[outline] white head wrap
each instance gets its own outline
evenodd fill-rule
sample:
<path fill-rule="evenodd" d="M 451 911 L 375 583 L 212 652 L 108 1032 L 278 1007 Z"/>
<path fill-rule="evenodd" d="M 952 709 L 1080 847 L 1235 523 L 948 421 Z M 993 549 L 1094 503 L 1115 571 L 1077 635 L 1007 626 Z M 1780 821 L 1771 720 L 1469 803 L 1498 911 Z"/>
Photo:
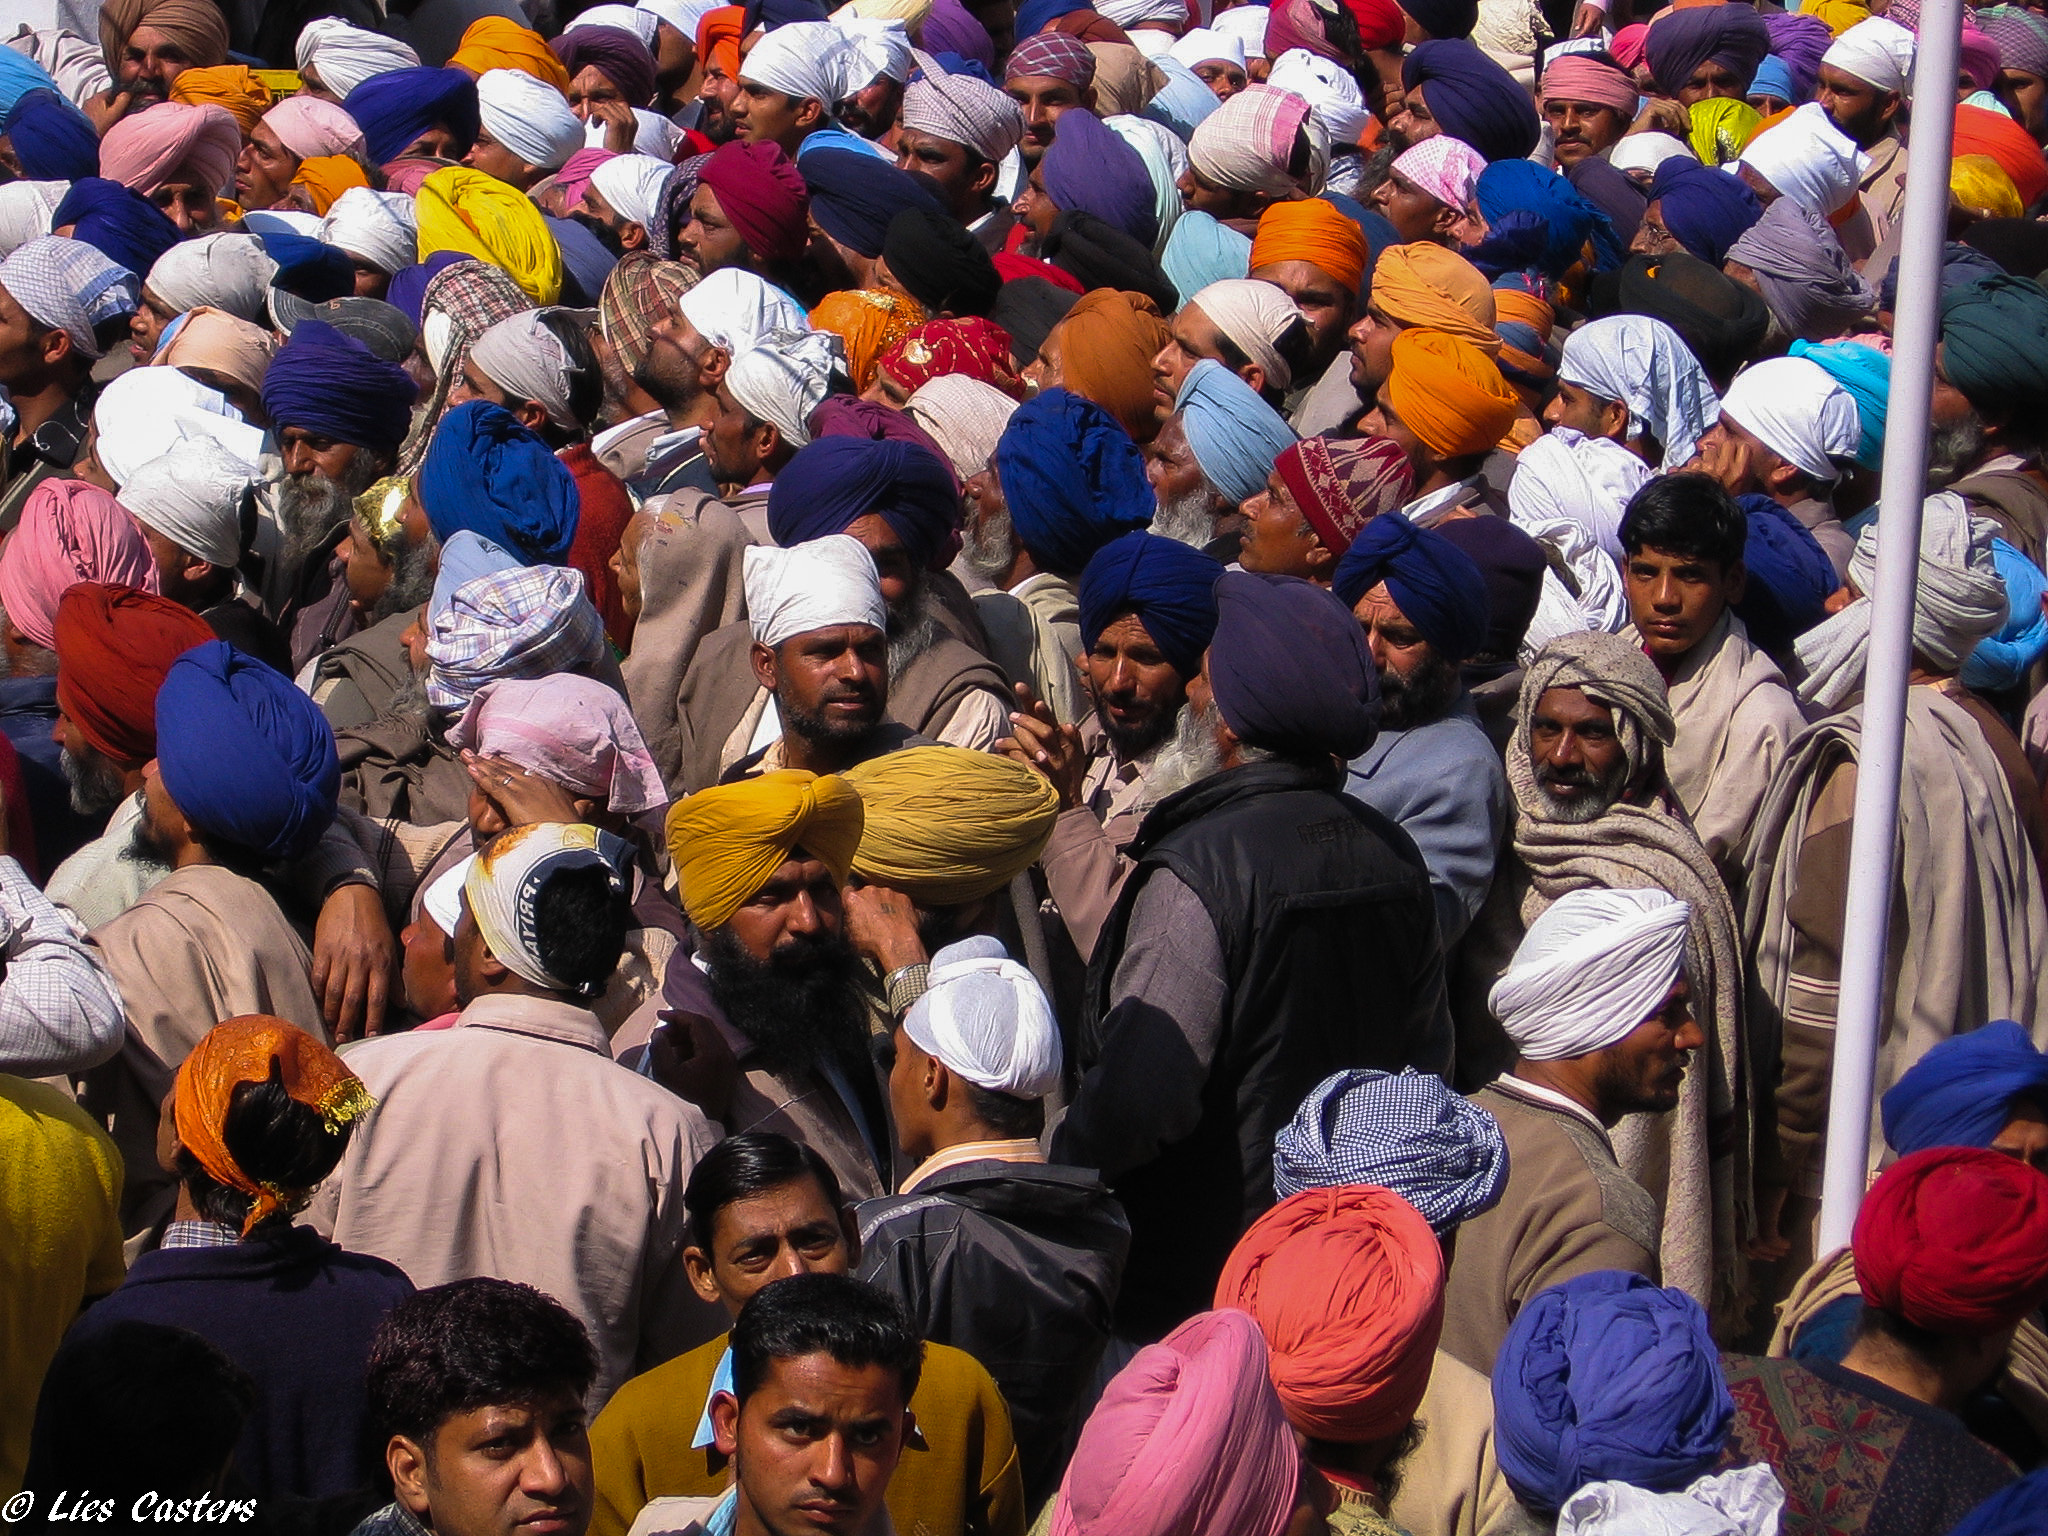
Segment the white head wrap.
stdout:
<path fill-rule="evenodd" d="M 278 266 L 254 236 L 234 233 L 216 233 L 174 245 L 154 262 L 144 286 L 176 314 L 205 305 L 219 309 L 256 324 L 268 326 L 267 296 Z"/>
<path fill-rule="evenodd" d="M 988 468 L 999 439 L 1018 403 L 1014 399 L 984 382 L 962 374 L 934 376 L 910 395 L 906 412 L 936 441 L 962 481 Z"/>
<path fill-rule="evenodd" d="M 999 161 L 1018 146 L 1026 130 L 1021 108 L 1007 93 L 971 75 L 945 73 L 934 64 L 925 67 L 923 77 L 907 86 L 899 117 L 904 127 L 965 146 L 986 161 Z"/>
<path fill-rule="evenodd" d="M 431 919 L 450 938 L 460 917 L 463 886 L 477 855 L 467 855 L 427 885 L 421 894 L 420 903 L 421 914 Z"/>
<path fill-rule="evenodd" d="M 639 0 L 638 8 L 652 13 L 694 42 L 703 17 L 718 6 L 720 0 Z"/>
<path fill-rule="evenodd" d="M 908 79 L 912 61 L 912 44 L 901 19 L 851 19 L 834 22 L 846 39 L 842 73 L 842 96 L 849 96 L 884 76 L 900 84 Z"/>
<path fill-rule="evenodd" d="M 17 181 L 0 185 L 0 259 L 27 242 L 50 233 L 52 215 L 70 189 L 70 183 L 63 181 Z"/>
<path fill-rule="evenodd" d="M 1861 436 L 1860 418 L 1853 399 L 1823 368 L 1805 357 L 1780 357 L 1755 364 L 1738 375 L 1721 403 L 1721 415 L 1737 422 L 1778 455 L 1818 482 L 1831 483 L 1841 476 L 1842 463 L 1854 456 Z"/>
<path fill-rule="evenodd" d="M 1333 61 L 1301 49 L 1289 49 L 1273 62 L 1267 83 L 1303 97 L 1322 120 L 1333 146 L 1355 148 L 1369 118 L 1360 87 L 1349 72 Z"/>
<path fill-rule="evenodd" d="M 1134 115 L 1120 114 L 1106 118 L 1103 122 L 1139 155 L 1155 193 L 1154 210 L 1158 231 L 1153 249 L 1155 255 L 1162 252 L 1185 207 L 1178 184 L 1188 165 L 1187 147 L 1167 125 Z"/>
<path fill-rule="evenodd" d="M 1298 190 L 1312 196 L 1321 191 L 1327 176 L 1331 141 L 1327 127 L 1312 108 L 1301 126 L 1310 146 L 1310 164 L 1299 183 L 1288 172 L 1288 155 L 1274 161 L 1266 144 L 1269 132 L 1260 120 L 1272 110 L 1271 94 L 1285 94 L 1306 101 L 1294 92 L 1276 93 L 1272 86 L 1253 86 L 1229 98 L 1196 127 L 1189 143 L 1189 161 L 1203 179 L 1215 187 L 1285 196 Z"/>
<path fill-rule="evenodd" d="M 1169 56 L 1192 70 L 1202 62 L 1227 62 L 1242 70 L 1246 66 L 1245 43 L 1243 38 L 1209 27 L 1199 27 L 1188 32 L 1168 50 Z"/>
<path fill-rule="evenodd" d="M 590 181 L 619 217 L 651 229 L 659 225 L 663 190 L 676 167 L 666 162 L 647 155 L 632 154 L 613 157 L 591 170 Z"/>
<path fill-rule="evenodd" d="M 1271 8 L 1265 5 L 1241 5 L 1217 12 L 1211 23 L 1213 30 L 1241 40 L 1246 58 L 1264 58 L 1264 40 Z"/>
<path fill-rule="evenodd" d="M 296 42 L 296 66 L 302 72 L 311 66 L 326 89 L 338 97 L 346 97 L 356 86 L 375 76 L 420 65 L 421 61 L 415 50 L 398 40 L 350 25 L 336 17 L 323 17 L 306 23 Z"/>
<path fill-rule="evenodd" d="M 1881 91 L 1904 93 L 1909 92 L 1917 42 L 1914 33 L 1887 18 L 1874 16 L 1861 21 L 1836 38 L 1822 55 L 1822 64 L 1841 70 Z"/>
<path fill-rule="evenodd" d="M 721 268 L 710 274 L 674 302 L 676 309 L 705 339 L 734 357 L 755 346 L 769 331 L 802 331 L 810 328 L 805 313 L 789 297 L 754 274 L 735 268 Z"/>
<path fill-rule="evenodd" d="M 1614 634 L 1625 628 L 1631 618 L 1627 594 L 1616 559 L 1603 551 L 1583 521 L 1573 516 L 1540 513 L 1527 509 L 1512 511 L 1510 521 L 1544 547 L 1547 557 L 1535 611 L 1523 635 L 1517 655 L 1525 667 L 1552 640 L 1564 635 L 1592 632 Z M 1560 568 L 1570 572 L 1576 591 L 1559 576 Z"/>
<path fill-rule="evenodd" d="M 488 327 L 471 347 L 469 360 L 515 401 L 534 400 L 543 406 L 551 423 L 572 429 L 578 425 L 570 406 L 572 364 L 560 340 L 543 321 L 546 310 L 526 310 L 499 321 Z"/>
<path fill-rule="evenodd" d="M 1097 8 L 1100 13 L 1123 28 L 1128 29 L 1147 21 L 1170 22 L 1179 25 L 1185 21 L 1188 12 L 1182 0 L 1099 0 Z"/>
<path fill-rule="evenodd" d="M 536 914 L 538 893 L 555 874 L 566 869 L 593 867 L 609 870 L 614 892 L 622 902 L 627 891 L 620 867 L 632 855 L 625 841 L 586 823 L 549 823 L 527 826 L 497 839 L 473 858 L 462 889 L 481 936 L 494 958 L 525 980 L 546 990 L 593 996 L 603 990 L 602 984 L 575 988 L 547 971 L 539 954 Z"/>
<path fill-rule="evenodd" d="M 173 367 L 151 366 L 131 369 L 107 383 L 94 405 L 93 418 L 97 433 L 94 457 L 119 489 L 146 464 L 163 457 L 183 438 L 211 437 L 233 458 L 248 466 L 257 465 L 267 445 L 265 432 L 246 421 L 224 395 Z"/>
<path fill-rule="evenodd" d="M 476 81 L 481 122 L 492 138 L 525 163 L 539 169 L 556 170 L 585 143 L 585 125 L 574 116 L 560 90 L 521 70 L 499 68 L 485 71 Z"/>
<path fill-rule="evenodd" d="M 1554 517 L 1567 517 L 1580 524 L 1600 548 L 1617 563 L 1624 558 L 1617 532 L 1629 499 L 1655 472 L 1623 444 L 1604 438 L 1590 438 L 1569 427 L 1555 427 L 1522 450 L 1509 486 L 1510 517 L 1519 525 L 1540 523 Z"/>
<path fill-rule="evenodd" d="M 323 222 L 322 216 L 309 211 L 292 209 L 252 209 L 245 212 L 242 222 L 245 232 L 259 236 L 282 232 L 301 235 L 317 239 Z"/>
<path fill-rule="evenodd" d="M 740 78 L 797 99 L 817 99 L 829 110 L 843 97 L 847 37 L 836 24 L 824 21 L 786 23 L 769 31 L 742 61 Z"/>
<path fill-rule="evenodd" d="M 1737 164 L 1748 166 L 1780 193 L 1824 219 L 1841 209 L 1856 193 L 1862 176 L 1869 169 L 1870 159 L 1832 123 L 1821 104 L 1812 101 L 1794 110 L 1789 116 L 1749 141 Z"/>
<path fill-rule="evenodd" d="M 623 4 L 605 3 L 582 11 L 561 29 L 564 34 L 582 27 L 607 26 L 635 34 L 651 53 L 656 49 L 660 17 L 651 10 Z"/>
<path fill-rule="evenodd" d="M 637 128 L 631 154 L 649 156 L 668 162 L 672 160 L 675 149 L 681 142 L 682 130 L 661 114 L 646 108 L 632 108 Z M 594 117 L 584 127 L 582 143 L 584 147 L 603 149 L 608 126 L 600 117 Z"/>
<path fill-rule="evenodd" d="M 1490 992 L 1489 1006 L 1524 1058 L 1541 1061 L 1577 1058 L 1616 1044 L 1657 1013 L 1682 970 L 1691 906 L 1659 889 L 1590 889 L 1571 892 L 1559 898 L 1530 925 L 1507 970 Z"/>
<path fill-rule="evenodd" d="M 1694 354 L 1668 324 L 1643 315 L 1615 315 L 1591 321 L 1564 337 L 1558 378 L 1603 399 L 1621 402 L 1629 410 L 1629 435 L 1650 434 L 1663 448 L 1662 468 L 1669 472 L 1692 460 L 1699 439 L 1718 417 L 1720 401 Z"/>
<path fill-rule="evenodd" d="M 770 331 L 755 346 L 734 358 L 724 379 L 730 395 L 756 419 L 774 424 L 786 443 L 798 448 L 810 442 L 809 419 L 828 392 L 834 372 L 846 372 L 842 338 L 825 331 Z"/>
<path fill-rule="evenodd" d="M 1947 674 L 1957 673 L 1978 641 L 1998 630 L 2008 618 L 2008 594 L 1994 564 L 1992 542 L 1999 529 L 1991 520 L 1971 516 L 1966 503 L 1954 493 L 1942 492 L 1925 500 L 1913 622 L 1913 651 Z M 1794 647 L 1803 676 L 1798 689 L 1801 700 L 1827 713 L 1841 709 L 1863 686 L 1870 626 L 1870 593 L 1875 587 L 1879 529 L 1874 523 L 1863 530 L 1850 563 L 1849 579 L 1863 595 L 1798 638 Z"/>
<path fill-rule="evenodd" d="M 1786 1493 L 1769 1464 L 1757 1464 L 1695 1479 L 1682 1491 L 1658 1493 L 1613 1479 L 1589 1483 L 1568 1499 L 1558 1517 L 1557 1536 L 1778 1536 Z"/>
<path fill-rule="evenodd" d="M 351 187 L 331 205 L 321 227 L 319 238 L 390 275 L 417 261 L 416 206 L 412 196 Z"/>
<path fill-rule="evenodd" d="M 1285 390 L 1292 382 L 1291 369 L 1274 345 L 1302 315 L 1296 303 L 1280 288 L 1269 282 L 1247 279 L 1227 279 L 1212 283 L 1196 292 L 1187 304 L 1198 307 L 1247 358 L 1260 365 L 1270 386 Z"/>
<path fill-rule="evenodd" d="M 1667 159 L 1678 158 L 1697 159 L 1695 153 L 1686 143 L 1671 135 L 1660 132 L 1651 131 L 1626 135 L 1609 150 L 1608 159 L 1615 169 L 1625 172 L 1652 172 Z"/>
<path fill-rule="evenodd" d="M 833 534 L 784 549 L 771 546 L 748 546 L 743 555 L 743 587 L 753 640 L 773 648 L 798 635 L 841 626 L 864 625 L 885 632 L 887 615 L 874 559 L 865 546 L 846 534 Z"/>
<path fill-rule="evenodd" d="M 135 519 L 211 565 L 231 569 L 239 563 L 242 553 L 240 510 L 243 497 L 259 476 L 257 469 L 233 456 L 214 439 L 202 436 L 177 440 L 166 453 L 135 470 L 122 484 L 118 501 Z"/>
<path fill-rule="evenodd" d="M 1024 1100 L 1039 1100 L 1054 1090 L 1061 1078 L 1063 1056 L 1057 1024 L 1042 988 L 1028 969 L 1007 957 L 995 939 L 977 936 L 946 947 L 932 957 L 927 990 L 911 1008 L 904 1019 L 904 1032 L 920 1049 L 978 1088 Z"/>

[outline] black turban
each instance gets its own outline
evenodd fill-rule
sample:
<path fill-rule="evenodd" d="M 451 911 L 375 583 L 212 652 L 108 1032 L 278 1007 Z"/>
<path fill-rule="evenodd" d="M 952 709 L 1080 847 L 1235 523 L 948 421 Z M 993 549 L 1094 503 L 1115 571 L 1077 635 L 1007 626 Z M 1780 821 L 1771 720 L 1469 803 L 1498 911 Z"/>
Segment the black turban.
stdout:
<path fill-rule="evenodd" d="M 882 254 L 895 280 L 934 317 L 944 313 L 986 316 L 1003 285 L 989 254 L 969 231 L 948 215 L 925 208 L 905 208 L 889 224 Z"/>

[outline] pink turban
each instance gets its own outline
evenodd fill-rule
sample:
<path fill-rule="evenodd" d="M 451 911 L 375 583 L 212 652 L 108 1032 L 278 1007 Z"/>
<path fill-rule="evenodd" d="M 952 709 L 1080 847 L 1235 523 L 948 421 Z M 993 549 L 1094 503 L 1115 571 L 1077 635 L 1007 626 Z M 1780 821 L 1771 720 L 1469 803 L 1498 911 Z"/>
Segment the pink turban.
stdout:
<path fill-rule="evenodd" d="M 313 97 L 297 96 L 284 100 L 264 115 L 262 121 L 289 152 L 303 159 L 364 152 L 365 142 L 361 128 L 339 105 Z"/>
<path fill-rule="evenodd" d="M 1554 60 L 1543 73 L 1541 89 L 1543 99 L 1590 103 L 1609 107 L 1634 118 L 1640 94 L 1631 73 L 1591 57 L 1567 55 Z"/>
<path fill-rule="evenodd" d="M 190 183 L 218 195 L 231 182 L 241 147 L 241 133 L 233 117 L 220 106 L 164 102 L 124 118 L 107 130 L 100 146 L 100 174 L 147 196 L 168 183 Z"/>
<path fill-rule="evenodd" d="M 1611 51 L 1616 60 L 1631 71 L 1644 59 L 1648 23 L 1635 23 L 1620 29 L 1614 36 Z"/>
<path fill-rule="evenodd" d="M 1300 1452 L 1267 1375 L 1267 1350 L 1258 1326 L 1241 1311 L 1200 1313 L 1136 1355 L 1110 1383 L 1084 1427 L 1060 1488 L 1050 1525 L 1052 1536 L 1280 1536 L 1291 1520 L 1300 1473 Z"/>
<path fill-rule="evenodd" d="M 576 795 L 595 798 L 615 813 L 629 816 L 669 804 L 669 796 L 629 707 L 616 690 L 594 679 L 565 673 L 534 679 L 502 678 L 481 687 L 448 735 L 452 746 L 508 760 Z"/>
<path fill-rule="evenodd" d="M 615 156 L 614 152 L 599 148 L 586 147 L 572 154 L 556 174 L 556 184 L 563 194 L 566 208 L 572 213 L 581 208 L 583 193 L 589 182 L 592 171 Z"/>
<path fill-rule="evenodd" d="M 153 593 L 160 589 L 155 563 L 132 517 L 108 493 L 82 482 L 52 478 L 42 481 L 28 496 L 18 525 L 0 549 L 0 607 L 14 627 L 33 644 L 54 650 L 56 613 L 63 594 L 77 583 L 92 582 L 134 587 Z"/>

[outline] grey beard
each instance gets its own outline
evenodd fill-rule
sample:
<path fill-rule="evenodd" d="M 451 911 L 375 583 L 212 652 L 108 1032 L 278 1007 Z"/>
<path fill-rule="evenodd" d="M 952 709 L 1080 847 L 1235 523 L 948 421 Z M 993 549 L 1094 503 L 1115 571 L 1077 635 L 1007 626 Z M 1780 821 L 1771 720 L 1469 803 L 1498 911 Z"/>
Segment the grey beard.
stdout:
<path fill-rule="evenodd" d="M 1927 469 L 1927 482 L 1930 490 L 1940 490 L 1954 483 L 1977 461 L 1983 449 L 1985 429 L 1982 417 L 1973 411 L 1967 417 L 1951 426 L 1935 428 L 1931 430 Z"/>
<path fill-rule="evenodd" d="M 91 757 L 80 759 L 67 749 L 60 749 L 60 763 L 70 790 L 70 800 L 73 810 L 83 816 L 103 817 L 111 814 L 122 802 L 128 794 L 120 772 L 109 759 L 95 751 Z"/>
<path fill-rule="evenodd" d="M 963 557 L 972 569 L 991 581 L 998 580 L 1010 570 L 1015 558 L 1015 545 L 1011 518 L 1006 510 L 988 513 L 977 521 L 970 521 L 963 533 Z"/>
<path fill-rule="evenodd" d="M 899 682 L 907 669 L 938 642 L 944 631 L 933 609 L 933 602 L 921 578 L 918 587 L 909 594 L 903 606 L 908 616 L 900 620 L 893 609 L 889 615 L 888 634 L 887 673 L 892 687 Z"/>
<path fill-rule="evenodd" d="M 1199 709 L 1191 702 L 1184 704 L 1176 716 L 1174 732 L 1158 749 L 1145 779 L 1145 800 L 1154 805 L 1182 790 L 1224 771 L 1223 752 L 1217 740 L 1217 728 L 1221 723 L 1220 711 L 1212 700 L 1206 709 Z"/>
<path fill-rule="evenodd" d="M 1536 820 L 1559 825 L 1587 825 L 1601 819 L 1620 801 L 1631 770 L 1627 756 L 1617 759 L 1616 767 L 1608 782 L 1597 784 L 1597 793 L 1561 799 L 1549 791 L 1544 782 L 1544 770 L 1539 765 L 1534 773 L 1541 811 L 1533 814 Z"/>
<path fill-rule="evenodd" d="M 393 696 L 388 712 L 391 716 L 426 716 L 431 709 L 426 690 L 426 674 L 416 672 L 403 683 Z"/>
<path fill-rule="evenodd" d="M 1215 538 L 1218 515 L 1230 509 L 1205 484 L 1189 492 L 1158 502 L 1149 531 L 1198 549 L 1203 548 Z"/>
<path fill-rule="evenodd" d="M 280 487 L 276 506 L 284 537 L 280 558 L 283 570 L 295 577 L 307 568 L 309 562 L 329 552 L 353 513 L 353 501 L 377 478 L 375 463 L 360 451 L 341 479 L 331 479 L 313 472 L 285 477 Z"/>
<path fill-rule="evenodd" d="M 417 544 L 403 536 L 394 557 L 390 583 L 366 615 L 366 628 L 399 613 L 417 609 L 430 598 L 435 580 L 435 563 L 439 543 L 430 535 L 426 541 Z"/>

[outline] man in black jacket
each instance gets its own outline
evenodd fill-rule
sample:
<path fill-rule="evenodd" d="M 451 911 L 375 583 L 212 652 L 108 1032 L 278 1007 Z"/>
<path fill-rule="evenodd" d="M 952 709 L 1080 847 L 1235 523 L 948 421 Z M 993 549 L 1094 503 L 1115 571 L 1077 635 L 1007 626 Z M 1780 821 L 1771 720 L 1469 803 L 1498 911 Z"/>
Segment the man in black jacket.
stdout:
<path fill-rule="evenodd" d="M 1160 797 L 1127 852 L 1136 865 L 1094 950 L 1079 1046 L 1085 1072 L 1051 1147 L 1056 1160 L 1100 1168 L 1130 1216 L 1134 1243 L 1115 1322 L 1120 1341 L 1149 1342 L 1208 1305 L 1233 1242 L 1272 1201 L 1271 1137 L 1320 1078 L 1348 1066 L 1449 1072 L 1452 1040 L 1432 896 L 1420 854 L 1397 824 L 1341 793 L 1343 764 L 1370 746 L 1379 716 L 1374 667 L 1359 624 L 1331 593 L 1295 578 L 1231 572 L 1217 581 L 1218 624 L 1173 742 L 1153 769 L 1152 791 Z"/>

